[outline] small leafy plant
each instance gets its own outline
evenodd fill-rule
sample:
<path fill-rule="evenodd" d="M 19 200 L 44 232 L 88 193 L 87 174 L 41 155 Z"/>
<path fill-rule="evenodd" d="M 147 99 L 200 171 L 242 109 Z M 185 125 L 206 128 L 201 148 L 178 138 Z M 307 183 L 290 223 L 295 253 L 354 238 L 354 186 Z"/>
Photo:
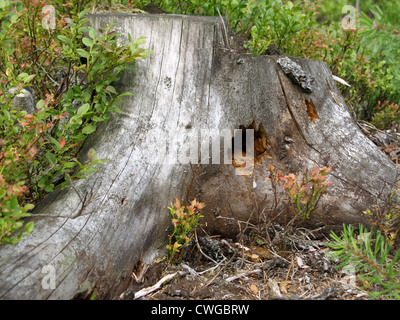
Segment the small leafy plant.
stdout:
<path fill-rule="evenodd" d="M 391 103 L 388 101 L 383 101 L 385 102 L 378 101 L 378 105 L 374 111 L 375 111 L 371 121 L 374 126 L 382 130 L 399 129 L 400 125 L 400 114 L 399 105 L 395 103 Z"/>
<path fill-rule="evenodd" d="M 361 224 L 359 227 L 359 232 L 357 236 L 354 227 L 344 225 L 342 234 L 339 236 L 332 232 L 331 237 L 334 242 L 325 244 L 334 251 L 329 252 L 330 258 L 339 259 L 340 263 L 336 268 L 341 268 L 347 265 L 351 264 L 357 274 L 358 278 L 362 284 L 362 288 L 369 289 L 371 298 L 394 299 L 400 300 L 400 263 L 400 248 L 393 257 L 389 254 L 392 250 L 392 245 L 386 241 L 386 236 L 378 230 L 376 232 L 372 229 L 368 231 Z"/>
<path fill-rule="evenodd" d="M 272 165 L 269 166 L 269 178 L 271 182 L 272 190 L 274 197 L 273 209 L 275 216 L 278 211 L 278 205 L 283 198 L 279 198 L 279 194 L 278 187 L 282 188 L 289 197 L 289 202 L 286 211 L 293 210 L 294 214 L 290 221 L 285 225 L 279 246 L 283 250 L 286 246 L 286 242 L 287 236 L 294 233 L 298 225 L 305 222 L 317 208 L 320 198 L 333 183 L 327 181 L 327 176 L 331 170 L 330 166 L 321 168 L 314 167 L 310 174 L 307 170 L 300 181 L 292 172 L 284 176 Z M 283 212 L 282 210 L 279 214 Z"/>
<path fill-rule="evenodd" d="M 393 244 L 398 236 L 400 228 L 398 224 L 400 217 L 400 202 L 399 197 L 400 187 L 400 183 L 399 181 L 397 187 L 392 189 L 390 193 L 385 196 L 381 194 L 375 202 L 373 207 L 363 212 L 366 214 L 372 226 L 381 232 L 385 237 L 387 243 Z M 380 203 L 377 201 L 380 200 Z"/>
<path fill-rule="evenodd" d="M 131 95 L 130 93 L 118 93 L 113 85 L 123 70 L 132 70 L 136 60 L 145 58 L 151 52 L 140 47 L 145 42 L 143 38 L 133 39 L 129 36 L 129 44 L 121 44 L 118 40 L 119 34 L 111 30 L 113 25 L 97 30 L 87 25 L 89 20 L 85 16 L 88 12 L 91 1 L 70 2 L 37 0 L 24 0 L 17 2 L 2 0 L 0 4 L 0 213 L 0 244 L 6 243 L 13 244 L 33 230 L 33 223 L 26 224 L 23 232 L 16 234 L 23 226 L 23 218 L 29 216 L 29 211 L 48 193 L 57 188 L 69 187 L 73 180 L 82 179 L 95 172 L 104 161 L 97 158 L 95 151 L 90 150 L 85 164 L 79 162 L 78 157 L 84 142 L 89 135 L 95 132 L 99 124 L 108 120 L 112 112 L 121 112 L 118 106 L 124 96 Z M 23 88 L 31 89 L 35 94 L 37 103 L 34 112 L 22 110 L 14 103 L 14 98 Z M 56 17 L 51 30 L 43 26 L 47 14 L 42 12 L 46 5 L 52 5 L 55 11 Z"/>
<path fill-rule="evenodd" d="M 169 235 L 169 244 L 165 247 L 167 247 L 167 256 L 170 261 L 176 258 L 182 248 L 186 246 L 193 238 L 193 232 L 197 227 L 199 223 L 200 218 L 204 217 L 199 212 L 204 208 L 204 203 L 198 203 L 195 198 L 188 207 L 182 206 L 179 200 L 175 196 L 175 203 L 170 205 L 169 209 L 171 214 L 172 222 L 174 229 L 172 235 Z"/>
<path fill-rule="evenodd" d="M 303 222 L 310 218 L 311 213 L 315 210 L 321 197 L 328 187 L 334 183 L 326 181 L 327 175 L 331 172 L 331 168 L 329 167 L 318 168 L 314 167 L 311 173 L 306 172 L 300 182 L 293 173 L 289 173 L 288 175 L 282 176 L 281 173 L 276 174 L 275 171 L 276 171 L 275 167 L 271 165 L 270 168 L 270 180 L 272 176 L 273 190 L 276 195 L 276 184 L 281 184 L 281 187 L 286 190 L 295 213 L 295 220 L 299 219 Z"/>

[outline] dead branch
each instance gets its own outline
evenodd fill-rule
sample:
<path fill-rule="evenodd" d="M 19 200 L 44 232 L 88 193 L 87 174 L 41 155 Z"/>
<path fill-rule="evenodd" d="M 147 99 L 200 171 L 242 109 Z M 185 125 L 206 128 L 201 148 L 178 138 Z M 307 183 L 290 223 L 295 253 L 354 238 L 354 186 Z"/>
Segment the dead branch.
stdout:
<path fill-rule="evenodd" d="M 245 277 L 252 274 L 257 274 L 261 273 L 261 269 L 258 268 L 258 269 L 248 271 L 241 273 L 238 274 L 227 278 L 226 281 L 229 282 L 233 281 L 240 278 Z"/>
<path fill-rule="evenodd" d="M 161 279 L 154 285 L 150 287 L 145 288 L 135 293 L 133 300 L 134 299 L 135 300 L 145 296 L 161 288 L 161 287 L 164 283 L 169 281 L 179 274 L 180 275 L 184 275 L 188 273 L 186 272 L 179 271 L 172 274 L 165 276 Z"/>

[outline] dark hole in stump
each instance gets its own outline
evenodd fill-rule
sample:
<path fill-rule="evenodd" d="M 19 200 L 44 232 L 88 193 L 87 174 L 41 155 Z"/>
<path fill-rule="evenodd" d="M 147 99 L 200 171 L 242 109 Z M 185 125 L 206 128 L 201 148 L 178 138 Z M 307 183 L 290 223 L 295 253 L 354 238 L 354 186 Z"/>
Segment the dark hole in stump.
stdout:
<path fill-rule="evenodd" d="M 236 136 L 232 137 L 232 150 L 234 151 L 232 154 L 232 162 L 235 167 L 244 167 L 246 163 L 237 164 L 234 160 L 234 152 L 237 152 L 234 148 L 235 139 L 240 133 L 242 136 L 242 143 L 241 154 L 244 159 L 246 158 L 246 130 L 250 129 L 254 129 L 254 163 L 258 164 L 265 159 L 266 156 L 271 156 L 267 149 L 270 144 L 265 129 L 261 123 L 259 124 L 258 129 L 255 120 L 251 124 L 246 126 L 241 124 L 238 128 L 242 130 L 236 133 Z"/>

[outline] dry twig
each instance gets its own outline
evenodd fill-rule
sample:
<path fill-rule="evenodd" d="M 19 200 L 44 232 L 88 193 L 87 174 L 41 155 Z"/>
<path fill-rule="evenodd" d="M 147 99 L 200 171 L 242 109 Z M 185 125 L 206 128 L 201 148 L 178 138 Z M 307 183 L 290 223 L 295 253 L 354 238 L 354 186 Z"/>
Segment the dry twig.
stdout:
<path fill-rule="evenodd" d="M 241 273 L 238 274 L 227 278 L 226 281 L 229 282 L 233 281 L 240 278 L 245 277 L 252 274 L 257 274 L 261 273 L 262 270 L 258 268 L 258 269 L 248 271 Z"/>
<path fill-rule="evenodd" d="M 184 275 L 188 273 L 186 272 L 181 272 L 177 271 L 177 272 L 168 275 L 159 280 L 156 284 L 150 287 L 145 288 L 135 293 L 133 300 L 134 299 L 135 300 L 145 296 L 161 288 L 161 287 L 164 283 L 169 281 L 179 274 L 180 275 Z"/>

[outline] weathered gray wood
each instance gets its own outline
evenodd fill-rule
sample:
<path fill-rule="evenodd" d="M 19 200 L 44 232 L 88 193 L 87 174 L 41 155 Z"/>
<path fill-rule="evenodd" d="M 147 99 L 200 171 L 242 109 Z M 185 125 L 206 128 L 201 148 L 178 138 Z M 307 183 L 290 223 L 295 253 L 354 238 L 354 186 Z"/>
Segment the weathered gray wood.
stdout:
<path fill-rule="evenodd" d="M 90 148 L 94 148 L 99 157 L 111 160 L 89 179 L 75 182 L 75 187 L 49 195 L 35 210 L 35 229 L 32 235 L 24 239 L 14 247 L 0 246 L 0 298 L 5 299 L 70 299 L 74 297 L 85 297 L 97 291 L 97 297 L 110 298 L 122 292 L 130 280 L 132 271 L 139 262 L 150 263 L 155 258 L 163 255 L 170 223 L 168 207 L 175 196 L 183 200 L 195 197 L 207 204 L 204 211 L 208 231 L 235 236 L 237 223 L 230 224 L 231 219 L 221 219 L 217 216 L 247 221 L 250 215 L 257 219 L 256 204 L 267 196 L 270 206 L 272 198 L 267 173 L 269 164 L 296 173 L 315 164 L 333 166 L 333 172 L 329 179 L 336 184 L 325 197 L 315 217 L 315 222 L 335 226 L 344 222 L 355 223 L 366 220 L 361 215 L 385 184 L 393 181 L 396 170 L 395 165 L 364 136 L 353 121 L 332 79 L 331 72 L 323 62 L 292 58 L 317 80 L 312 94 L 304 93 L 288 79 L 276 64 L 277 57 L 256 57 L 233 52 L 234 40 L 229 36 L 230 44 L 226 43 L 226 35 L 219 19 L 214 18 L 161 15 L 118 14 L 114 15 L 91 15 L 91 24 L 97 29 L 110 23 L 121 23 L 115 28 L 122 33 L 121 41 L 127 41 L 129 32 L 135 38 L 147 36 L 146 48 L 154 50 L 149 59 L 138 62 L 135 72 L 126 72 L 119 82 L 119 90 L 133 92 L 135 96 L 127 98 L 121 108 L 124 114 L 116 115 L 87 141 L 83 155 Z M 203 129 L 232 130 L 242 125 L 247 126 L 254 121 L 258 125 L 263 124 L 268 138 L 268 157 L 255 166 L 253 176 L 240 176 L 231 164 L 199 165 L 192 183 L 195 164 L 173 161 L 165 155 L 164 146 L 183 148 L 191 133 L 196 133 Z M 306 112 L 305 98 L 313 100 L 319 119 L 312 123 Z M 43 273 L 45 265 L 55 269 L 56 289 L 45 289 L 50 274 Z M 86 200 L 83 207 L 75 188 Z"/>
<path fill-rule="evenodd" d="M 210 233 L 220 233 L 233 236 L 239 232 L 238 223 L 244 229 L 249 218 L 254 223 L 273 214 L 272 206 L 273 198 L 270 182 L 268 178 L 268 170 L 270 163 L 286 173 L 292 172 L 298 174 L 306 168 L 329 166 L 333 168 L 329 178 L 334 184 L 320 202 L 319 208 L 311 218 L 311 223 L 318 226 L 324 226 L 327 233 L 331 229 L 339 231 L 344 223 L 355 224 L 362 223 L 369 225 L 363 212 L 371 206 L 380 194 L 386 194 L 391 187 L 395 186 L 399 171 L 391 160 L 384 154 L 361 132 L 351 116 L 331 76 L 331 72 L 324 62 L 293 58 L 305 71 L 316 79 L 313 92 L 309 94 L 304 93 L 299 87 L 294 85 L 275 64 L 278 57 L 261 57 L 243 56 L 235 59 L 223 54 L 218 63 L 218 70 L 214 70 L 212 93 L 223 107 L 222 119 L 226 120 L 225 126 L 237 127 L 241 124 L 247 126 L 254 120 L 257 125 L 262 124 L 265 129 L 269 141 L 268 150 L 270 157 L 254 168 L 254 175 L 250 177 L 234 176 L 232 166 L 216 166 L 212 168 L 199 168 L 199 178 L 195 186 L 199 191 L 197 196 L 207 202 L 208 213 L 205 218 Z M 305 99 L 313 101 L 319 118 L 312 121 L 308 115 Z"/>

